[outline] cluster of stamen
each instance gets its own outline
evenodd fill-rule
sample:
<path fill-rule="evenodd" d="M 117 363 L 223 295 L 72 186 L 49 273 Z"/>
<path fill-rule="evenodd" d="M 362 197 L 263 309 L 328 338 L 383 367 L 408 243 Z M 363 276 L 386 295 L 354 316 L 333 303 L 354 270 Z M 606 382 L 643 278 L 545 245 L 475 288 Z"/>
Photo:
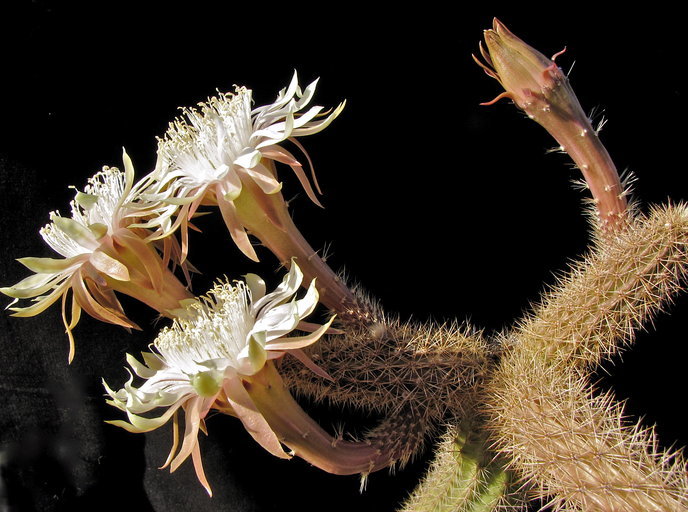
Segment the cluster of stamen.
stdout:
<path fill-rule="evenodd" d="M 238 282 L 234 285 L 226 282 L 217 284 L 204 297 L 188 306 L 186 317 L 175 320 L 172 326 L 164 328 L 157 337 L 154 344 L 167 363 L 187 373 L 197 373 L 209 369 L 199 363 L 220 359 L 226 360 L 230 366 L 236 366 L 236 357 L 245 346 L 248 333 L 253 325 L 253 319 L 249 313 L 248 293 L 243 283 Z"/>
<path fill-rule="evenodd" d="M 185 181 L 188 187 L 205 185 L 210 182 L 222 179 L 241 150 L 248 145 L 248 140 L 253 129 L 250 112 L 250 102 L 251 92 L 242 87 L 236 89 L 236 94 L 227 93 L 208 99 L 206 103 L 199 103 L 199 109 L 191 108 L 182 109 L 183 115 L 170 124 L 164 138 L 159 139 L 159 153 L 167 164 L 171 172 L 180 172 L 184 175 L 177 179 Z"/>
<path fill-rule="evenodd" d="M 73 218 L 86 226 L 95 223 L 100 223 L 113 227 L 126 187 L 126 179 L 124 173 L 115 167 L 103 166 L 102 171 L 88 179 L 84 192 L 96 200 L 85 207 L 83 201 L 71 201 Z"/>
<path fill-rule="evenodd" d="M 72 220 L 89 229 L 96 224 L 106 227 L 111 232 L 122 221 L 121 200 L 125 192 L 126 184 L 125 175 L 119 169 L 105 166 L 102 171 L 90 178 L 83 192 L 78 192 L 75 200 L 70 201 Z M 52 222 L 41 228 L 40 233 L 46 243 L 62 256 L 72 257 L 93 252 L 95 247 L 90 244 L 85 245 L 76 240 L 54 222 L 62 216 L 56 211 L 50 214 Z M 98 237 L 94 231 L 93 236 L 93 244 L 97 245 L 95 241 Z"/>

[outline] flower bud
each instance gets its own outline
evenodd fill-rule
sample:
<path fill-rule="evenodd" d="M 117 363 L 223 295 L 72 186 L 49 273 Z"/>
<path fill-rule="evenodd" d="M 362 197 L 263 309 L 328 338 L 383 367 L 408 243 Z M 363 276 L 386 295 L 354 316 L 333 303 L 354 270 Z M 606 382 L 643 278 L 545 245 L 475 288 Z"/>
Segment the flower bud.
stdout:
<path fill-rule="evenodd" d="M 493 20 L 493 29 L 484 31 L 487 53 L 481 45 L 481 52 L 489 66 L 478 62 L 488 75 L 498 80 L 506 91 L 487 104 L 490 104 L 504 97 L 510 98 L 533 119 L 538 120 L 542 113 L 548 113 L 555 109 L 561 116 L 588 121 L 566 77 L 555 62 L 527 44 L 508 30 L 498 19 Z"/>
<path fill-rule="evenodd" d="M 592 194 L 602 232 L 614 232 L 622 226 L 627 215 L 626 191 L 622 184 L 614 163 L 592 127 L 566 77 L 554 61 L 561 52 L 549 59 L 514 35 L 499 20 L 494 19 L 493 28 L 484 32 L 487 52 L 481 43 L 480 48 L 485 64 L 473 56 L 476 61 L 489 76 L 500 82 L 505 90 L 491 101 L 482 105 L 490 105 L 502 98 L 509 98 L 532 119 L 544 127 L 557 141 L 561 151 L 568 153 L 582 173 Z"/>

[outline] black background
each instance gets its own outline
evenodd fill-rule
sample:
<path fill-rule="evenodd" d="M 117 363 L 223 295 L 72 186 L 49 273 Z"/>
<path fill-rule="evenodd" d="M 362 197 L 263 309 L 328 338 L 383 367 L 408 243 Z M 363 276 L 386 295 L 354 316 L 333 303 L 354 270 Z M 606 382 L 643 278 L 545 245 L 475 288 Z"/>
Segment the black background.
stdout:
<path fill-rule="evenodd" d="M 652 11 L 601 12 L 591 5 L 572 4 L 559 13 L 531 4 L 518 9 L 443 7 L 433 4 L 378 7 L 339 3 L 302 4 L 192 3 L 180 10 L 165 3 L 135 7 L 116 2 L 83 3 L 38 1 L 5 3 L 0 14 L 2 53 L 0 144 L 0 285 L 12 285 L 28 273 L 13 259 L 24 256 L 53 256 L 37 233 L 54 208 L 67 213 L 73 185 L 79 187 L 103 165 L 121 166 L 121 148 L 125 146 L 140 176 L 154 164 L 156 141 L 181 105 L 191 105 L 238 83 L 253 89 L 257 105 L 270 102 L 298 69 L 302 86 L 321 76 L 314 104 L 332 106 L 347 98 L 344 114 L 322 133 L 301 140 L 313 158 L 323 191 L 324 211 L 312 205 L 286 171 L 282 174 L 297 224 L 315 247 L 330 246 L 332 267 L 345 270 L 392 311 L 419 319 L 466 320 L 492 333 L 508 327 L 571 260 L 585 251 L 588 227 L 580 212 L 585 193 L 571 189 L 570 180 L 579 178 L 564 155 L 545 153 L 554 140 L 506 102 L 480 107 L 500 90 L 470 59 L 494 15 L 547 55 L 569 46 L 558 62 L 566 71 L 576 61 L 570 78 L 585 110 L 603 109 L 609 121 L 601 136 L 620 169 L 630 169 L 637 175 L 636 196 L 643 204 L 686 199 L 685 156 L 686 83 L 676 77 L 683 66 L 684 36 L 671 11 L 655 3 Z M 215 510 L 392 511 L 415 484 L 429 460 L 427 456 L 394 475 L 374 474 L 361 496 L 356 478 L 327 475 L 298 460 L 286 462 L 272 458 L 251 440 L 234 418 L 217 416 L 208 423 L 210 436 L 200 441 L 205 465 L 215 496 L 210 500 L 196 480 L 190 460 L 173 474 L 156 469 L 166 459 L 172 437 L 168 426 L 141 436 L 102 423 L 121 415 L 102 401 L 101 376 L 114 387 L 125 382 L 124 354 L 144 350 L 157 331 L 154 313 L 125 298 L 125 308 L 145 330 L 135 334 L 83 317 L 76 331 L 77 353 L 73 365 L 67 366 L 67 345 L 57 305 L 34 319 L 0 318 L 0 510 Z M 634 348 L 599 372 L 600 386 L 628 400 L 628 413 L 656 425 L 662 446 L 687 444 L 688 433 L 680 416 L 685 405 L 686 297 L 640 336 Z M 204 273 L 193 281 L 196 292 L 203 292 L 215 277 L 257 271 L 277 281 L 275 260 L 263 249 L 261 266 L 251 266 L 232 244 L 218 217 L 207 217 L 191 246 L 191 259 Z M 306 404 L 328 429 L 342 414 Z M 348 426 L 362 421 L 347 411 Z"/>

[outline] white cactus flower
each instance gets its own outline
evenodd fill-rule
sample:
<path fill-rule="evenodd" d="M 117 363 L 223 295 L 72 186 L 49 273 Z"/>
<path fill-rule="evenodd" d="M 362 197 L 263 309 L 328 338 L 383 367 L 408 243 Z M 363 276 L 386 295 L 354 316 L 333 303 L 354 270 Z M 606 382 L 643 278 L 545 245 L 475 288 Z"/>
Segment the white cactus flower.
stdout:
<path fill-rule="evenodd" d="M 116 420 L 108 422 L 132 432 L 150 431 L 166 423 L 181 406 L 185 412 L 185 432 L 179 452 L 175 441 L 165 466 L 173 471 L 191 454 L 199 480 L 210 494 L 210 487 L 203 472 L 197 440 L 198 429 L 204 428 L 204 417 L 213 409 L 238 417 L 253 437 L 265 448 L 276 456 L 288 458 L 271 428 L 254 405 L 244 386 L 244 380 L 260 372 L 269 360 L 278 358 L 289 352 L 297 357 L 322 376 L 329 377 L 300 350 L 316 342 L 328 329 L 334 318 L 305 336 L 285 337 L 288 333 L 300 327 L 301 321 L 313 311 L 318 301 L 318 293 L 312 281 L 302 299 L 294 297 L 304 277 L 295 262 L 282 282 L 273 293 L 265 294 L 265 281 L 253 274 L 246 275 L 246 283 L 220 282 L 205 296 L 188 304 L 184 315 L 160 332 L 154 343 L 155 353 L 143 353 L 143 364 L 128 354 L 127 360 L 136 374 L 147 380 L 138 388 L 132 385 L 133 377 L 116 393 L 104 382 L 105 388 L 111 399 L 108 403 L 126 412 L 129 421 Z M 139 415 L 160 407 L 169 408 L 161 416 L 150 419 Z M 175 418 L 175 440 L 179 437 Z"/>
<path fill-rule="evenodd" d="M 134 173 L 131 161 L 125 151 L 123 156 L 126 173 L 114 168 L 106 167 L 89 179 L 83 193 L 78 191 L 71 204 L 71 217 L 63 217 L 57 212 L 50 212 L 51 222 L 41 229 L 40 233 L 47 244 L 64 258 L 60 259 L 27 257 L 17 260 L 35 273 L 10 287 L 0 288 L 1 292 L 16 299 L 8 308 L 14 312 L 14 316 L 35 316 L 61 298 L 66 302 L 67 292 L 72 289 L 71 321 L 67 320 L 65 304 L 63 304 L 63 318 L 70 340 L 70 362 L 74 354 L 72 331 L 78 321 L 82 309 L 100 320 L 128 327 L 136 327 L 124 314 L 116 298 L 105 282 L 105 277 L 120 281 L 130 281 L 130 274 L 126 265 L 116 257 L 112 249 L 112 237 L 120 234 L 122 229 L 126 230 L 127 217 L 130 212 L 124 205 L 130 199 Z M 32 298 L 32 304 L 24 307 L 13 306 L 18 300 Z M 85 284 L 87 278 L 93 283 L 91 289 Z"/>
<path fill-rule="evenodd" d="M 296 137 L 314 134 L 326 128 L 343 110 L 344 102 L 328 113 L 323 113 L 323 106 L 314 106 L 301 113 L 311 100 L 317 84 L 317 79 L 301 91 L 295 72 L 289 86 L 281 91 L 273 103 L 251 110 L 252 91 L 244 87 L 236 87 L 235 92 L 220 94 L 193 108 L 183 108 L 184 115 L 171 123 L 165 136 L 159 140 L 157 168 L 146 178 L 147 184 L 141 195 L 148 202 L 157 202 L 155 213 L 143 226 L 155 229 L 159 237 L 165 237 L 181 226 L 183 250 L 187 250 L 187 229 L 189 221 L 201 204 L 217 204 L 233 239 L 244 253 L 252 259 L 258 259 L 238 218 L 234 202 L 248 187 L 256 185 L 263 194 L 277 194 L 282 184 L 276 179 L 274 161 L 288 165 L 297 176 L 309 198 L 316 204 L 320 204 L 301 164 L 294 155 L 278 144 L 289 139 L 303 151 Z"/>
<path fill-rule="evenodd" d="M 168 312 L 178 308 L 181 300 L 188 299 L 191 295 L 168 269 L 168 261 L 160 258 L 156 250 L 147 240 L 150 233 L 139 228 L 131 228 L 141 211 L 140 204 L 136 199 L 139 185 L 134 183 L 134 168 L 129 156 L 123 152 L 124 172 L 114 167 L 105 167 L 88 180 L 83 192 L 77 190 L 75 198 L 71 203 L 71 217 L 63 217 L 57 212 L 50 212 L 51 222 L 39 231 L 48 246 L 64 258 L 44 258 L 28 257 L 17 260 L 35 273 L 10 287 L 0 288 L 1 292 L 15 299 L 8 307 L 15 316 L 28 317 L 37 315 L 61 298 L 63 320 L 70 345 L 68 360 L 72 361 L 75 352 L 73 330 L 79 321 L 82 310 L 99 320 L 129 328 L 139 328 L 126 315 L 114 292 L 118 291 L 139 299 L 168 317 Z M 167 252 L 177 255 L 181 250 L 170 240 Z M 15 306 L 18 300 L 31 299 L 30 304 L 25 306 Z"/>

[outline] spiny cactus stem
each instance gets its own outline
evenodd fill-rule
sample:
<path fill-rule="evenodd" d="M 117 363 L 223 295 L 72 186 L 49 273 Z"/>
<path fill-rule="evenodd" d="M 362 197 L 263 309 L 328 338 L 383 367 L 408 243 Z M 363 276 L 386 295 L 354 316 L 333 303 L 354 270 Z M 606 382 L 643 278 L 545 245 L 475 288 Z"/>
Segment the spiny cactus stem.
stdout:
<path fill-rule="evenodd" d="M 296 402 L 287 389 L 271 361 L 260 372 L 251 377 L 245 379 L 244 385 L 251 398 L 280 441 L 290 448 L 294 454 L 304 459 L 319 468 L 330 473 L 339 475 L 368 474 L 388 466 L 396 460 L 394 456 L 389 454 L 377 443 L 367 442 L 352 442 L 334 438 L 322 429 Z"/>
<path fill-rule="evenodd" d="M 548 296 L 534 317 L 522 326 L 522 332 L 527 335 L 528 349 L 551 360 L 562 359 L 577 367 L 590 367 L 597 364 L 602 357 L 609 357 L 633 340 L 633 331 L 660 311 L 684 285 L 688 270 L 686 262 L 688 227 L 688 211 L 684 205 L 654 209 L 649 216 L 638 217 L 629 221 L 626 229 L 613 239 L 601 240 L 594 253 L 573 269 L 569 276 L 561 282 L 558 290 Z"/>
<path fill-rule="evenodd" d="M 622 406 L 614 402 L 610 395 L 595 396 L 586 379 L 558 365 L 549 364 L 530 354 L 514 353 L 503 360 L 495 380 L 489 385 L 493 392 L 488 399 L 488 407 L 493 414 L 490 423 L 498 449 L 506 455 L 511 455 L 510 464 L 532 484 L 537 495 L 549 500 L 555 510 L 618 511 L 685 511 L 688 500 L 685 463 L 680 454 L 658 452 L 652 431 L 626 422 Z"/>
<path fill-rule="evenodd" d="M 630 280 L 614 291 L 614 296 L 610 298 L 599 306 L 597 315 L 591 320 L 590 325 L 595 326 L 599 325 L 603 318 L 616 308 L 618 304 L 622 301 L 638 286 L 638 282 L 634 280 Z M 646 247 L 640 257 L 652 255 L 653 259 L 634 274 L 637 276 L 650 276 L 653 271 L 659 267 L 667 266 L 667 257 L 671 251 L 671 247 L 666 247 L 655 253 L 654 251 L 655 247 Z M 588 303 L 591 307 L 595 304 L 595 300 L 591 298 Z"/>
<path fill-rule="evenodd" d="M 394 414 L 406 405 L 410 405 L 429 419 L 440 420 L 449 411 L 462 411 L 470 415 L 474 409 L 473 396 L 487 374 L 494 354 L 493 348 L 479 333 L 466 326 L 451 325 L 419 324 L 386 317 L 379 307 L 373 306 L 376 315 L 384 320 L 377 336 L 366 330 L 347 329 L 344 335 L 331 336 L 326 343 L 317 343 L 308 353 L 334 380 L 316 379 L 311 372 L 307 372 L 292 358 L 283 358 L 280 370 L 289 386 L 314 399 L 390 414 Z"/>
<path fill-rule="evenodd" d="M 599 241 L 594 254 L 576 268 L 531 320 L 516 331 L 491 380 L 486 383 L 484 400 L 491 415 L 489 425 L 493 432 L 496 445 L 501 452 L 512 457 L 511 464 L 537 491 L 540 497 L 549 499 L 557 511 L 565 505 L 577 510 L 686 511 L 688 492 L 684 460 L 680 454 L 659 452 L 652 431 L 628 424 L 621 405 L 615 403 L 610 395 L 596 396 L 588 381 L 588 369 L 632 340 L 633 332 L 654 315 L 682 288 L 686 275 L 686 237 L 688 233 L 688 210 L 685 205 L 653 208 L 648 216 L 635 218 L 615 237 Z"/>

